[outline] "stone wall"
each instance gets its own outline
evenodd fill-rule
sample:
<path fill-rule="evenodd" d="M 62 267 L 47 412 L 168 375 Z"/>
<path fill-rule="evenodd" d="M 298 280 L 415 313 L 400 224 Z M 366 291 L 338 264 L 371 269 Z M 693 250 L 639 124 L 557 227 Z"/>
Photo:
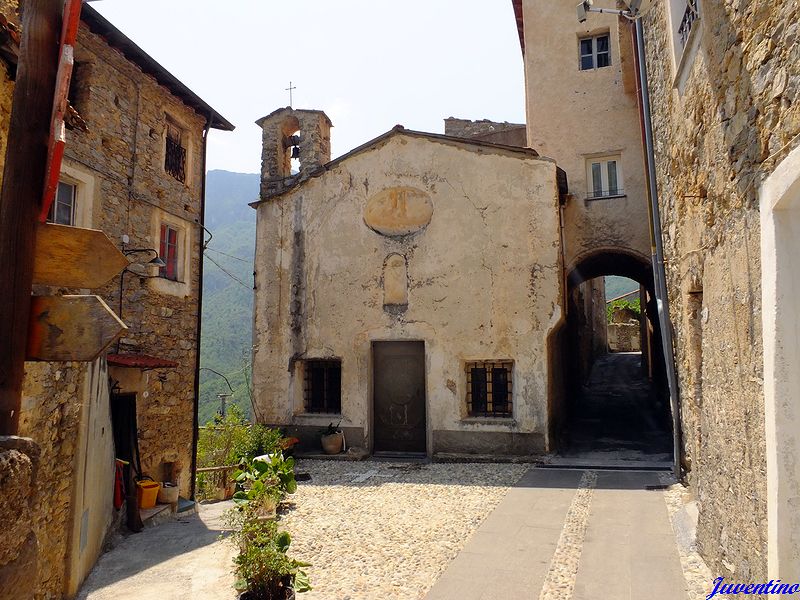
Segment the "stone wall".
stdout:
<path fill-rule="evenodd" d="M 120 305 L 120 277 L 98 292 L 129 327 L 117 350 L 123 353 L 143 353 L 178 362 L 180 367 L 155 372 L 147 389 L 138 390 L 137 411 L 143 471 L 157 479 L 161 477 L 161 463 L 179 461 L 184 467 L 180 493 L 189 496 L 193 427 L 194 379 L 197 345 L 196 334 L 201 228 L 202 155 L 204 118 L 192 111 L 82 24 L 76 48 L 76 81 L 78 90 L 76 107 L 88 124 L 89 132 L 69 131 L 64 163 L 67 177 L 86 189 L 85 202 L 92 204 L 91 216 L 79 225 L 101 229 L 122 248 L 122 235 L 130 236 L 125 248 L 159 248 L 160 223 L 165 222 L 179 228 L 179 282 L 152 277 L 157 269 L 145 266 L 124 275 L 123 301 Z M 185 184 L 163 170 L 167 118 L 180 127 L 187 152 Z M 145 251 L 129 256 L 133 261 L 146 264 L 154 255 Z"/>
<path fill-rule="evenodd" d="M 761 315 L 761 290 L 758 183 L 796 145 L 800 127 L 800 46 L 799 42 L 800 4 L 776 1 L 756 3 L 734 0 L 724 3 L 701 1 L 701 18 L 695 23 L 681 68 L 679 55 L 675 57 L 668 2 L 656 3 L 644 21 L 669 293 L 681 395 L 684 463 L 700 503 L 698 546 L 714 573 L 742 582 L 767 579 L 767 511 Z"/>
<path fill-rule="evenodd" d="M 155 268 L 132 265 L 125 277 L 120 305 L 120 276 L 103 288 L 91 292 L 101 295 L 130 328 L 113 352 L 148 354 L 178 362 L 178 368 L 148 370 L 111 368 L 111 378 L 122 382 L 137 381 L 135 388 L 120 390 L 137 392 L 137 413 L 143 471 L 160 480 L 165 462 L 177 462 L 181 465 L 180 489 L 183 496 L 190 495 L 194 409 L 194 379 L 196 360 L 199 277 L 203 139 L 205 120 L 81 24 L 75 55 L 76 107 L 86 121 L 90 131 L 69 130 L 61 180 L 76 185 L 76 225 L 104 230 L 113 242 L 123 248 L 123 235 L 130 236 L 125 248 L 159 248 L 160 223 L 165 222 L 179 229 L 179 282 L 157 278 Z M 34 531 L 42 542 L 36 589 L 36 598 L 57 598 L 74 590 L 93 562 L 74 554 L 75 519 L 81 519 L 86 507 L 96 507 L 102 514 L 90 514 L 88 548 L 97 553 L 108 525 L 100 502 L 88 496 L 95 492 L 84 487 L 81 506 L 73 505 L 77 487 L 77 459 L 77 444 L 89 434 L 97 419 L 81 424 L 81 412 L 91 403 L 85 386 L 107 385 L 107 375 L 88 377 L 89 365 L 76 363 L 27 363 L 20 433 L 34 439 L 41 448 L 42 471 L 39 483 L 41 492 L 33 511 Z M 165 131 L 167 118 L 180 127 L 187 152 L 185 184 L 164 171 Z M 106 498 L 113 483 L 113 472 L 105 463 L 94 468 L 84 461 L 80 469 L 89 469 L 99 498 Z M 154 254 L 145 252 L 129 256 L 135 262 L 146 263 Z M 7 89 L 0 84 L 0 119 Z M 39 289 L 38 293 L 54 293 L 60 290 Z M 89 451 L 105 456 L 96 446 Z"/>
<path fill-rule="evenodd" d="M 20 419 L 20 433 L 35 440 L 40 448 L 40 467 L 37 481 L 38 495 L 31 512 L 31 520 L 39 545 L 38 569 L 35 580 L 36 598 L 41 599 L 61 598 L 66 574 L 66 563 L 73 513 L 72 498 L 77 439 L 79 435 L 80 413 L 84 399 L 82 393 L 87 367 L 80 363 L 26 363 L 26 373 L 23 392 L 23 403 Z"/>
<path fill-rule="evenodd" d="M 527 134 L 526 125 L 506 122 L 500 123 L 487 120 L 479 120 L 475 121 L 450 117 L 444 120 L 445 135 L 457 137 L 470 138 L 493 143 L 523 147 L 527 146 Z"/>

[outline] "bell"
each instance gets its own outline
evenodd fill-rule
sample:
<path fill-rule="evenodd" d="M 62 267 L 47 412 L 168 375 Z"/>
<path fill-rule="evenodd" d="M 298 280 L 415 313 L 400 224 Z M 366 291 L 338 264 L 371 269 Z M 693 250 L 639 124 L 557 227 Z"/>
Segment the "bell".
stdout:
<path fill-rule="evenodd" d="M 299 159 L 300 157 L 300 151 L 298 146 L 293 146 L 292 149 L 291 158 L 294 159 Z"/>

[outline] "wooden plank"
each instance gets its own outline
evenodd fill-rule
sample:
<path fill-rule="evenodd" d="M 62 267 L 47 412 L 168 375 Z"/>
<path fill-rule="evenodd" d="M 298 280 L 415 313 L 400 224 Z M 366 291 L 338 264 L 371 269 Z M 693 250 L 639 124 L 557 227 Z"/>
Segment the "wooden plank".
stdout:
<path fill-rule="evenodd" d="M 63 296 L 32 296 L 29 326 L 27 360 L 50 361 L 93 361 L 128 328 L 109 308 L 99 296 L 89 295 L 67 295 Z"/>
<path fill-rule="evenodd" d="M 63 287 L 95 289 L 101 287 L 125 268 L 130 263 L 122 252 L 117 248 L 104 232 L 98 230 L 51 224 L 38 224 L 33 279 L 34 283 Z"/>
<path fill-rule="evenodd" d="M 21 402 L 28 329 L 36 227 L 45 182 L 52 111 L 57 67 L 56 52 L 59 41 L 59 28 L 64 5 L 62 0 L 27 0 L 22 15 L 22 39 L 7 138 L 7 152 L 2 181 L 2 196 L 0 200 L 0 286 L 3 296 L 0 306 L 0 435 L 17 434 Z M 8 589 L 8 596 L 26 598 L 29 590 L 25 588 L 18 594 Z"/>

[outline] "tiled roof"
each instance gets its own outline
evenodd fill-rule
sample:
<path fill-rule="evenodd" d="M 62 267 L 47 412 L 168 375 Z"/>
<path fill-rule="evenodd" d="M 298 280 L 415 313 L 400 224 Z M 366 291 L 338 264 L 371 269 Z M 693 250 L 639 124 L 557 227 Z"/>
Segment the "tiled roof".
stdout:
<path fill-rule="evenodd" d="M 143 354 L 138 354 L 129 353 L 127 354 L 111 354 L 107 355 L 107 359 L 108 365 L 113 366 L 135 368 L 145 369 L 166 368 L 175 368 L 179 366 L 179 362 Z"/>

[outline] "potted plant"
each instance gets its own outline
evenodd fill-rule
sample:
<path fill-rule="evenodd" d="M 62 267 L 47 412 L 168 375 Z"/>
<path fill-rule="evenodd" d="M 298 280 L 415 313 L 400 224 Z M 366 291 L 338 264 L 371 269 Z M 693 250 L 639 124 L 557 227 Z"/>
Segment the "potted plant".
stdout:
<path fill-rule="evenodd" d="M 344 434 L 339 428 L 339 423 L 335 426 L 331 422 L 321 433 L 321 442 L 323 450 L 326 454 L 332 455 L 341 453 L 344 448 Z"/>
<path fill-rule="evenodd" d="M 236 588 L 241 591 L 240 600 L 293 600 L 296 594 L 310 590 L 309 579 L 303 568 L 310 565 L 287 556 L 287 552 L 291 542 L 291 538 L 287 531 L 278 531 L 275 521 L 246 520 L 234 536 L 239 545 L 240 552 L 234 560 L 236 567 Z"/>

